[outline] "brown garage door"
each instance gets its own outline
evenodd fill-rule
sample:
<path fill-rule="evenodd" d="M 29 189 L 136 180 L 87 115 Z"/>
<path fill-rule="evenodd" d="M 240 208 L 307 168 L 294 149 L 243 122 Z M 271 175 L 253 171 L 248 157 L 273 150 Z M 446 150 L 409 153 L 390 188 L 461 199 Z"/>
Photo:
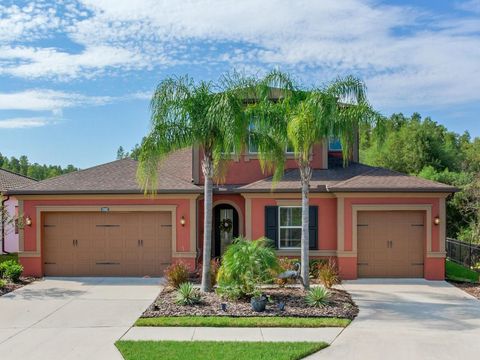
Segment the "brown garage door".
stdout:
<path fill-rule="evenodd" d="M 43 239 L 44 271 L 45 275 L 58 276 L 156 276 L 163 275 L 163 271 L 171 262 L 172 229 L 170 212 L 135 212 L 129 213 L 111 212 L 107 213 L 81 212 L 49 213 L 44 214 L 43 221 Z"/>
<path fill-rule="evenodd" d="M 421 211 L 365 211 L 358 212 L 357 225 L 358 277 L 423 277 L 425 226 L 425 213 Z"/>

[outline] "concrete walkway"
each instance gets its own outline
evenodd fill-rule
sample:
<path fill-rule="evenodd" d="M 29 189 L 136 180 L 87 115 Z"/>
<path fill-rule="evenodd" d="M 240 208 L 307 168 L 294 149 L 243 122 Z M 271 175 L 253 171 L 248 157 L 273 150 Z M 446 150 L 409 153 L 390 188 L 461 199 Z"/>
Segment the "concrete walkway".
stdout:
<path fill-rule="evenodd" d="M 160 279 L 122 278 L 47 278 L 33 283 L 0 298 L 0 356 L 1 360 L 14 359 L 31 360 L 46 359 L 52 360 L 83 359 L 123 359 L 113 343 L 122 336 L 160 292 Z"/>
<path fill-rule="evenodd" d="M 328 328 L 226 328 L 204 327 L 133 327 L 123 336 L 122 340 L 158 340 L 193 341 L 243 341 L 288 342 L 306 341 L 309 342 L 325 342 L 330 344 L 344 329 L 336 327 Z"/>
<path fill-rule="evenodd" d="M 360 315 L 339 336 L 330 347 L 312 355 L 308 359 L 324 359 L 333 360 L 338 359 L 381 360 L 412 359 L 431 360 L 472 359 L 478 358 L 480 351 L 480 301 L 446 282 L 432 282 L 424 280 L 407 280 L 377 279 L 346 282 L 343 287 L 351 293 L 360 310 Z"/>

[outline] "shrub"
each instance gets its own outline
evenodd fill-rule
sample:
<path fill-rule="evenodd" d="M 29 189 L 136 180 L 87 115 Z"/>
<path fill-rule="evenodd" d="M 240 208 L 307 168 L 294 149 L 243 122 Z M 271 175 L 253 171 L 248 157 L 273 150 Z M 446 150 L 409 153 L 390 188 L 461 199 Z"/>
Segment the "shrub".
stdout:
<path fill-rule="evenodd" d="M 323 259 L 313 259 L 309 261 L 309 274 L 310 278 L 312 278 L 317 279 L 319 276 L 319 271 L 320 269 L 327 261 Z"/>
<path fill-rule="evenodd" d="M 187 282 L 189 277 L 189 273 L 188 269 L 184 264 L 180 263 L 176 263 L 171 265 L 166 269 L 164 273 L 167 279 L 168 284 L 173 287 L 177 288 L 183 283 Z"/>
<path fill-rule="evenodd" d="M 249 241 L 243 238 L 238 238 L 228 247 L 223 256 L 221 265 L 218 274 L 218 282 L 217 293 L 223 296 L 233 299 L 250 296 L 255 292 L 261 284 L 273 282 L 275 274 L 280 270 L 279 264 L 274 249 L 269 246 L 269 242 L 265 238 L 261 238 L 255 241 Z"/>
<path fill-rule="evenodd" d="M 217 282 L 217 278 L 219 269 L 220 267 L 220 263 L 219 259 L 213 259 L 211 260 L 210 271 L 211 287 L 215 286 Z"/>
<path fill-rule="evenodd" d="M 185 282 L 181 284 L 180 283 L 178 290 L 177 289 L 176 303 L 179 305 L 184 305 L 182 306 L 190 305 L 194 305 L 200 302 L 201 297 L 198 289 L 194 288 L 193 284 L 189 282 Z"/>
<path fill-rule="evenodd" d="M 6 281 L 2 279 L 0 279 L 0 289 L 1 289 L 6 285 Z"/>
<path fill-rule="evenodd" d="M 8 260 L 6 261 L 1 263 L 0 266 L 0 275 L 4 278 L 9 280 L 13 282 L 18 282 L 23 271 L 23 266 L 18 263 L 17 261 L 13 260 Z"/>
<path fill-rule="evenodd" d="M 330 299 L 330 294 L 329 290 L 322 286 L 318 286 L 310 289 L 307 294 L 305 298 L 306 302 L 309 306 L 316 307 L 322 307 L 328 304 Z"/>
<path fill-rule="evenodd" d="M 338 268 L 336 262 L 332 259 L 331 259 L 319 267 L 318 278 L 323 285 L 328 289 L 332 288 L 333 286 L 342 283 L 339 275 Z"/>

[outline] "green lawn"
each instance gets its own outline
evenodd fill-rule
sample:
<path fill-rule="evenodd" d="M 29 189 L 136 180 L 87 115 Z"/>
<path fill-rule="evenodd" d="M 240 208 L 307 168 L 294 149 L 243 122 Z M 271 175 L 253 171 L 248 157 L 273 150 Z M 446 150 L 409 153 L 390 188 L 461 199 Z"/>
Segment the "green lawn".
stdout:
<path fill-rule="evenodd" d="M 18 261 L 18 254 L 14 253 L 10 254 L 4 254 L 0 255 L 0 263 L 1 263 L 8 260 L 13 260 L 11 259 Z"/>
<path fill-rule="evenodd" d="M 200 316 L 180 316 L 178 317 L 167 317 L 145 318 L 140 318 L 136 321 L 135 326 L 152 326 L 175 327 L 299 327 L 303 328 L 326 327 L 345 327 L 349 325 L 352 320 L 337 318 L 310 318 L 288 317 L 239 317 L 217 316 L 202 317 Z"/>
<path fill-rule="evenodd" d="M 287 342 L 226 342 L 204 341 L 119 341 L 115 344 L 126 360 L 153 360 L 157 359 L 182 360 L 190 359 L 203 360 L 217 359 L 228 360 L 268 360 L 272 359 L 281 360 L 288 360 L 301 359 L 328 346 L 326 343 Z"/>
<path fill-rule="evenodd" d="M 446 260 L 446 278 L 455 281 L 479 282 L 479 273 L 476 272 L 468 268 L 453 262 L 449 260 Z"/>

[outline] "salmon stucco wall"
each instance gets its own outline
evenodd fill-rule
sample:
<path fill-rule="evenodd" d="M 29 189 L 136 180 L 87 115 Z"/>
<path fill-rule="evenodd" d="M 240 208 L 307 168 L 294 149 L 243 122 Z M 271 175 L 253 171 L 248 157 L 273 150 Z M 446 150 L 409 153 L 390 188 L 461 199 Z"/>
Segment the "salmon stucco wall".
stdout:
<path fill-rule="evenodd" d="M 235 184 L 239 184 L 244 185 L 268 177 L 270 174 L 263 173 L 258 159 L 256 154 L 242 154 L 236 159 L 229 161 L 228 166 L 225 172 L 225 177 L 222 182 L 222 183 L 234 185 Z M 311 167 L 315 169 L 320 169 L 328 166 L 327 164 L 323 164 L 323 144 L 316 144 L 313 149 L 312 161 L 311 162 Z M 285 169 L 294 169 L 298 167 L 296 160 L 292 157 L 287 155 L 287 160 L 285 164 Z M 199 169 L 199 184 L 203 184 L 204 180 L 202 172 Z M 200 149 L 199 162 L 203 157 L 202 151 Z M 200 165 L 196 168 L 201 169 Z"/>
<path fill-rule="evenodd" d="M 176 206 L 176 248 L 177 252 L 194 252 L 196 249 L 190 249 L 190 226 L 180 226 L 180 220 L 182 216 L 186 219 L 186 224 L 190 224 L 190 199 L 165 199 L 159 198 L 147 199 L 142 198 L 138 199 L 81 199 L 43 200 L 23 200 L 23 214 L 30 217 L 33 225 L 24 227 L 23 232 L 24 251 L 28 253 L 39 253 L 39 256 L 25 255 L 20 254 L 19 260 L 24 267 L 25 275 L 42 276 L 42 259 L 41 246 L 37 249 L 37 226 L 41 226 L 41 219 L 37 219 L 36 206 L 96 206 L 133 205 L 172 205 Z"/>
<path fill-rule="evenodd" d="M 314 206 L 318 206 L 318 250 L 337 250 L 337 223 L 336 219 L 337 207 L 337 199 L 332 197 L 321 198 L 311 197 L 309 200 L 310 205 Z M 251 227 L 252 239 L 256 239 L 265 236 L 265 206 L 281 206 L 282 200 L 291 201 L 291 198 L 282 199 L 282 197 L 279 193 L 278 198 L 251 198 Z"/>

